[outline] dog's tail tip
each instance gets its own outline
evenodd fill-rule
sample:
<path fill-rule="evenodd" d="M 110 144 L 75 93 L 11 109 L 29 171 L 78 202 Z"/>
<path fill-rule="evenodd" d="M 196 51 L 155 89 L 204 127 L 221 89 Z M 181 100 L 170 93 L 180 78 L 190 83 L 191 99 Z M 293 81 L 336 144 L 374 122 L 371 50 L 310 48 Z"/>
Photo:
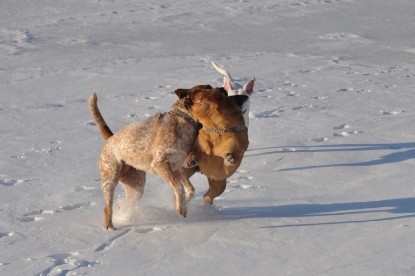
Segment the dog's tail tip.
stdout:
<path fill-rule="evenodd" d="M 90 100 L 96 100 L 97 99 L 97 95 L 95 91 L 94 90 L 90 97 Z"/>
<path fill-rule="evenodd" d="M 89 99 L 89 103 L 90 105 L 98 103 L 97 102 L 97 96 L 95 92 L 95 90 L 90 97 Z"/>

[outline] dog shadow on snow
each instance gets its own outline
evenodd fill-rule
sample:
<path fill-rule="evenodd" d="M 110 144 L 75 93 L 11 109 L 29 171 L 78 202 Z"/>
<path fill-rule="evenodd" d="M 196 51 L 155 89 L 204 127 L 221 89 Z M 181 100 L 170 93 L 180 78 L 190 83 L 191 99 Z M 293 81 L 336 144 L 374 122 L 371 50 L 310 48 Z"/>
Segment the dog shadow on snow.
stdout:
<path fill-rule="evenodd" d="M 349 163 L 341 163 L 312 165 L 286 168 L 277 171 L 291 171 L 322 168 L 335 167 L 357 167 L 381 165 L 401 162 L 404 161 L 415 158 L 415 143 L 390 143 L 388 144 L 338 144 L 314 146 L 291 146 L 269 147 L 264 148 L 250 149 L 245 155 L 246 158 L 263 155 L 278 154 L 285 154 L 283 155 L 301 153 L 319 153 L 342 152 L 356 152 L 386 150 L 392 151 L 390 154 L 383 155 L 376 159 L 361 162 Z M 283 157 L 278 160 L 285 158 Z"/>
<path fill-rule="evenodd" d="M 242 207 L 226 208 L 221 210 L 221 216 L 226 219 L 233 219 L 237 220 L 242 219 L 265 218 L 301 218 L 302 222 L 287 224 L 283 224 L 287 221 L 283 221 L 281 225 L 262 227 L 265 228 L 274 228 L 306 226 L 317 226 L 356 223 L 361 223 L 387 221 L 400 219 L 411 218 L 415 217 L 415 198 L 402 198 L 398 199 L 393 199 L 364 202 L 356 202 L 321 204 L 298 204 L 274 206 L 246 207 Z"/>
<path fill-rule="evenodd" d="M 221 210 L 223 216 L 229 219 L 270 218 L 301 218 L 304 222 L 274 226 L 267 226 L 264 228 L 271 227 L 316 226 L 323 225 L 375 222 L 411 218 L 415 217 L 415 198 L 399 198 L 397 199 L 392 199 L 364 202 L 356 202 L 321 204 L 299 204 L 276 206 L 244 207 L 228 208 Z M 276 154 L 314 153 L 346 152 L 388 150 L 393 152 L 383 155 L 376 159 L 361 162 L 325 164 L 303 166 L 281 169 L 280 172 L 335 167 L 358 167 L 382 165 L 401 162 L 415 158 L 415 143 L 392 143 L 390 144 L 345 144 L 310 146 L 295 146 L 273 147 L 252 149 L 247 152 L 246 157 L 248 158 L 261 155 Z M 321 218 L 319 221 L 315 218 Z"/>

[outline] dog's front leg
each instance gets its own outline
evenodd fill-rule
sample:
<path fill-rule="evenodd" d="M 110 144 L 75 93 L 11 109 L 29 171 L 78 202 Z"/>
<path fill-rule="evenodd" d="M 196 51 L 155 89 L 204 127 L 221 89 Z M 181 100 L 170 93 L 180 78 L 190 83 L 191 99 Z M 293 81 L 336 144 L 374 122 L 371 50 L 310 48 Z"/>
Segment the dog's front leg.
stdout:
<path fill-rule="evenodd" d="M 182 184 L 184 188 L 185 192 L 185 201 L 186 207 L 189 202 L 190 202 L 193 197 L 195 193 L 195 191 L 194 187 L 190 181 L 187 177 L 186 172 L 183 170 L 179 175 L 180 181 Z"/>
<path fill-rule="evenodd" d="M 168 183 L 172 188 L 174 192 L 176 203 L 176 211 L 183 216 L 186 217 L 187 213 L 184 194 L 184 190 L 182 185 L 171 168 L 169 163 L 165 162 L 153 162 L 152 166 L 158 175 L 162 177 L 164 181 Z"/>

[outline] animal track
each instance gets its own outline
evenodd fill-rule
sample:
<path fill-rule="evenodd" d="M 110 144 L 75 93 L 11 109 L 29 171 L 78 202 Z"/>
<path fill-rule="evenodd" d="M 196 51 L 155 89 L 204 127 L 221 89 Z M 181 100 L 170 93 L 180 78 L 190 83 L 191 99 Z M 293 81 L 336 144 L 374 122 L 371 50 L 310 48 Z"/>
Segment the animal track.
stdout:
<path fill-rule="evenodd" d="M 142 228 L 135 230 L 135 232 L 143 234 L 145 234 L 155 231 L 159 231 L 167 229 L 167 227 L 165 226 L 156 226 L 152 227 L 148 227 Z"/>
<path fill-rule="evenodd" d="M 0 185 L 8 186 L 9 187 L 17 185 L 23 183 L 36 180 L 38 179 L 11 179 L 6 176 L 7 175 L 1 175 L 0 173 Z"/>
<path fill-rule="evenodd" d="M 347 124 L 343 124 L 338 126 L 333 127 L 334 130 L 349 129 L 351 126 L 350 125 L 346 123 Z"/>
<path fill-rule="evenodd" d="M 328 99 L 328 96 L 312 96 L 314 97 L 310 97 L 310 99 L 315 100 L 319 100 Z"/>
<path fill-rule="evenodd" d="M 61 207 L 58 210 L 58 212 L 65 211 L 70 211 L 86 207 L 90 207 L 95 205 L 95 203 L 91 202 L 85 202 L 87 203 L 83 203 L 73 204 Z"/>
<path fill-rule="evenodd" d="M 405 112 L 407 111 L 401 110 L 382 110 L 381 113 L 383 115 L 397 115 Z"/>
<path fill-rule="evenodd" d="M 292 97 L 296 97 L 301 95 L 293 91 L 289 91 L 291 92 L 286 92 L 286 95 Z"/>
<path fill-rule="evenodd" d="M 25 180 L 21 180 L 7 179 L 0 179 L 0 184 L 6 186 L 13 186 L 17 184 L 17 183 L 21 183 L 25 182 Z"/>
<path fill-rule="evenodd" d="M 249 118 L 267 118 L 279 117 L 281 112 L 284 112 L 283 107 L 279 107 L 279 108 L 266 111 L 264 111 L 258 114 L 253 114 L 253 116 L 251 117 L 251 113 Z"/>
<path fill-rule="evenodd" d="M 254 185 L 248 184 L 236 184 L 231 186 L 235 189 L 257 189 L 258 187 Z M 261 186 L 260 188 L 262 188 Z"/>
<path fill-rule="evenodd" d="M 5 29 L 0 29 L 0 52 L 3 51 L 9 54 L 16 55 L 22 53 L 25 49 L 30 48 L 34 48 L 33 42 L 34 38 L 32 34 L 28 31 L 19 30 Z"/>
<path fill-rule="evenodd" d="M 338 33 L 331 33 L 320 36 L 318 37 L 321 39 L 336 42 L 334 41 L 352 40 L 360 39 L 363 38 L 359 36 L 351 33 L 346 33 L 340 32 Z"/>
<path fill-rule="evenodd" d="M 313 108 L 313 105 L 303 104 L 305 105 L 296 105 L 296 106 L 291 109 L 293 110 L 300 110 L 306 108 Z"/>
<path fill-rule="evenodd" d="M 333 136 L 336 137 L 345 137 L 349 136 L 353 134 L 361 134 L 365 132 L 361 131 L 358 131 L 354 130 L 356 131 L 350 131 L 346 132 L 348 131 L 337 132 L 333 133 Z"/>
<path fill-rule="evenodd" d="M 63 148 L 59 146 L 50 146 L 45 145 L 41 146 L 37 146 L 32 148 L 31 151 L 33 152 L 45 154 L 49 154 L 52 152 L 62 150 Z M 48 144 L 57 145 L 61 144 L 61 142 L 59 141 L 52 141 Z"/>
<path fill-rule="evenodd" d="M 356 89 L 352 88 L 341 88 L 336 90 L 339 92 L 344 92 L 353 91 Z"/>
<path fill-rule="evenodd" d="M 333 134 L 334 137 L 346 137 L 355 134 L 360 134 L 365 133 L 362 131 L 355 130 L 351 131 L 347 131 L 335 132 Z M 344 124 L 333 127 L 333 130 L 344 130 L 352 128 L 350 127 L 352 126 L 346 123 L 347 124 Z"/>
<path fill-rule="evenodd" d="M 312 138 L 311 141 L 317 143 L 319 143 L 324 142 L 328 140 L 328 138 L 322 137 L 318 138 Z"/>
<path fill-rule="evenodd" d="M 49 262 L 53 264 L 46 269 L 36 274 L 37 275 L 67 275 L 77 269 L 84 267 L 91 267 L 101 263 L 99 261 L 95 261 L 83 260 L 78 258 L 79 252 L 74 253 L 68 254 L 64 253 L 60 254 L 55 254 L 47 256 L 49 258 Z M 74 276 L 76 273 L 74 271 Z"/>
<path fill-rule="evenodd" d="M 0 232 L 0 239 L 7 237 L 11 237 L 16 235 L 16 233 L 12 232 L 6 232 L 8 233 L 4 232 Z"/>
<path fill-rule="evenodd" d="M 95 121 L 91 120 L 87 121 L 84 123 L 88 126 L 94 126 L 95 128 L 96 124 Z"/>
<path fill-rule="evenodd" d="M 70 211 L 86 207 L 94 206 L 96 204 L 93 202 L 85 202 L 87 203 L 83 203 L 73 204 L 61 207 L 55 210 L 36 210 L 23 214 L 22 218 L 18 219 L 19 221 L 24 222 L 34 222 L 39 221 L 44 219 L 44 215 L 54 215 L 54 214 L 66 211 Z"/>
<path fill-rule="evenodd" d="M 235 175 L 228 180 L 228 181 L 231 185 L 231 187 L 237 190 L 252 189 L 264 188 L 262 186 L 258 186 L 250 183 L 250 181 L 254 179 L 254 177 L 249 175 L 248 176 L 248 171 L 244 170 L 238 170 Z"/>
<path fill-rule="evenodd" d="M 25 153 L 23 153 L 19 155 L 14 155 L 10 157 L 13 159 L 25 159 L 26 157 Z"/>
<path fill-rule="evenodd" d="M 60 104 L 52 103 L 41 103 L 39 104 L 34 104 L 26 106 L 25 108 L 33 110 L 42 111 L 48 111 L 51 109 L 57 109 L 64 108 L 64 105 Z"/>
<path fill-rule="evenodd" d="M 34 210 L 36 211 L 33 211 L 23 214 L 23 217 L 19 219 L 19 221 L 24 222 L 31 222 L 43 220 L 43 217 L 39 215 L 47 214 L 51 214 L 52 211 Z"/>
<path fill-rule="evenodd" d="M 77 187 L 76 186 L 75 191 L 98 191 L 99 189 L 95 186 L 89 186 L 84 185 L 84 186 Z M 96 180 L 99 181 L 100 181 L 100 179 Z"/>
<path fill-rule="evenodd" d="M 137 229 L 136 232 L 139 233 L 144 234 L 149 233 L 155 230 L 152 228 L 140 228 L 142 229 Z"/>

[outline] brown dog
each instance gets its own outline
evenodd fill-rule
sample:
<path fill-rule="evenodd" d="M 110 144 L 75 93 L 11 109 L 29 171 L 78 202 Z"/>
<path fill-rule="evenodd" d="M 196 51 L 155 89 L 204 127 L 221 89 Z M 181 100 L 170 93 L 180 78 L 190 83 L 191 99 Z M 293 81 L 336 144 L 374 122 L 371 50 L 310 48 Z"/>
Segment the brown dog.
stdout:
<path fill-rule="evenodd" d="M 245 128 L 241 125 L 235 128 L 211 131 L 201 131 L 195 146 L 196 150 L 205 161 L 200 162 L 200 167 L 185 170 L 189 177 L 195 173 L 199 169 L 207 176 L 209 184 L 209 188 L 204 197 L 205 203 L 212 204 L 215 197 L 220 196 L 224 191 L 226 187 L 226 179 L 232 175 L 240 165 L 240 161 L 248 145 L 248 140 L 246 131 L 249 121 L 249 108 L 250 102 L 249 98 L 253 93 L 255 78 L 251 79 L 243 86 L 235 82 L 227 70 L 218 66 L 213 60 L 212 63 L 213 67 L 224 76 L 223 80 L 224 82 L 223 87 L 227 92 L 228 96 L 233 98 L 237 102 L 244 117 Z M 191 152 L 186 159 L 185 167 L 196 167 L 198 157 Z M 238 156 L 235 157 L 228 154 L 223 155 L 226 150 L 227 145 L 224 140 L 232 143 L 227 144 L 232 145 Z M 221 133 L 227 133 L 227 136 L 217 135 Z M 224 167 L 221 167 L 223 156 L 224 158 Z M 237 115 L 233 120 L 238 121 Z M 218 149 L 223 153 L 217 153 Z M 212 152 L 212 147 L 216 150 L 216 154 L 214 149 Z"/>
<path fill-rule="evenodd" d="M 212 118 L 217 126 L 221 126 L 217 128 L 211 128 L 204 126 L 200 131 L 194 146 L 191 152 L 186 159 L 184 164 L 187 176 L 190 178 L 195 172 L 199 171 L 207 176 L 209 185 L 209 189 L 204 195 L 204 200 L 208 205 L 213 203 L 214 198 L 222 194 L 226 187 L 226 179 L 233 175 L 240 165 L 245 152 L 249 144 L 247 126 L 246 128 L 241 108 L 241 106 L 248 100 L 248 96 L 242 95 L 235 95 L 230 97 L 236 104 L 227 107 L 228 110 L 226 118 Z M 195 86 L 189 90 L 197 89 L 200 86 Z M 224 91 L 224 88 L 215 88 Z"/>
<path fill-rule="evenodd" d="M 158 174 L 173 188 L 176 200 L 176 210 L 185 217 L 187 213 L 187 204 L 194 195 L 194 189 L 183 168 L 183 161 L 190 150 L 196 138 L 198 127 L 197 123 L 201 123 L 206 128 L 215 129 L 228 127 L 227 122 L 233 107 L 237 107 L 222 89 L 202 89 L 208 86 L 198 86 L 200 89 L 179 89 L 174 92 L 180 98 L 172 107 L 172 111 L 162 114 L 158 113 L 154 116 L 146 120 L 128 125 L 113 135 L 103 119 L 97 106 L 97 99 L 95 94 L 91 96 L 89 104 L 93 116 L 102 134 L 106 141 L 102 150 L 100 160 L 100 170 L 102 178 L 102 188 L 106 204 L 104 209 L 105 229 L 114 228 L 112 221 L 112 208 L 114 191 L 118 181 L 122 182 L 127 199 L 134 200 L 138 199 L 142 196 L 145 183 L 145 172 Z M 240 111 L 239 116 L 243 119 Z"/>

